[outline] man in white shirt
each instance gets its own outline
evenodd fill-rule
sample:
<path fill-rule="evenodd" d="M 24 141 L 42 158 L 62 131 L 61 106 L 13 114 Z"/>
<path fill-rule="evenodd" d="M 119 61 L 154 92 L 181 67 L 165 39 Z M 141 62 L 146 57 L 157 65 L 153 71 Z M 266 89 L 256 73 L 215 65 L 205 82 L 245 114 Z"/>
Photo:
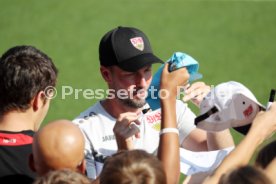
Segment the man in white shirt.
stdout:
<path fill-rule="evenodd" d="M 151 65 L 155 63 L 163 63 L 160 59 L 153 54 L 148 38 L 143 32 L 135 28 L 125 27 L 119 27 L 110 31 L 104 35 L 100 43 L 99 49 L 100 67 L 101 74 L 108 86 L 109 92 L 107 98 L 98 102 L 75 118 L 74 122 L 79 125 L 85 136 L 86 141 L 85 146 L 85 150 L 87 165 L 87 171 L 88 177 L 94 179 L 99 175 L 104 161 L 106 157 L 111 155 L 119 149 L 123 147 L 131 147 L 135 149 L 142 149 L 147 151 L 153 153 L 157 150 L 159 142 L 159 135 L 161 115 L 161 110 L 150 111 L 148 105 L 145 100 L 146 95 L 152 79 Z M 176 107 L 177 124 L 179 131 L 179 142 L 180 146 L 193 151 L 202 151 L 218 149 L 233 146 L 233 141 L 230 132 L 210 133 L 197 129 L 194 124 L 195 114 L 181 101 L 177 100 Z M 199 82 L 194 84 L 188 89 L 189 93 L 186 96 L 186 100 L 192 99 L 199 103 L 205 94 L 208 93 L 210 88 L 203 83 Z M 193 94 L 202 94 L 195 97 Z"/>

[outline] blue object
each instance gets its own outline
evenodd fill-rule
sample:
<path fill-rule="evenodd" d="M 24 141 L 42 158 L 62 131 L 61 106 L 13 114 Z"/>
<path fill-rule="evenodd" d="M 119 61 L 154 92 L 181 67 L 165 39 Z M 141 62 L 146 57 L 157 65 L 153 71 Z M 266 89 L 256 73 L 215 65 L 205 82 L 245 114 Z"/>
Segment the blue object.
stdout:
<path fill-rule="evenodd" d="M 199 65 L 197 61 L 195 59 L 188 55 L 184 53 L 180 52 L 175 52 L 172 56 L 167 62 L 169 62 L 169 71 L 171 72 L 178 69 L 185 67 L 186 67 L 190 75 L 189 82 L 193 82 L 195 80 L 202 78 L 202 74 L 198 73 Z M 163 63 L 154 75 L 150 86 L 148 90 L 148 95 L 146 99 L 147 102 L 150 106 L 152 110 L 154 110 L 160 108 L 160 100 L 158 95 L 160 88 L 160 78 L 164 67 Z"/>

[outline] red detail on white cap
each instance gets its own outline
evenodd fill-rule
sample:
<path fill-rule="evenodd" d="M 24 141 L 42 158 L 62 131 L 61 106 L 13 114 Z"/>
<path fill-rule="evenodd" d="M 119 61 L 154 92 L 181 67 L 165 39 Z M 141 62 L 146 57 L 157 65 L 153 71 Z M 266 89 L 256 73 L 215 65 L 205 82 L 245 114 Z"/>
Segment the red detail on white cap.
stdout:
<path fill-rule="evenodd" d="M 244 116 L 248 118 L 253 112 L 253 108 L 251 104 L 250 105 L 247 109 L 246 108 L 243 112 Z"/>

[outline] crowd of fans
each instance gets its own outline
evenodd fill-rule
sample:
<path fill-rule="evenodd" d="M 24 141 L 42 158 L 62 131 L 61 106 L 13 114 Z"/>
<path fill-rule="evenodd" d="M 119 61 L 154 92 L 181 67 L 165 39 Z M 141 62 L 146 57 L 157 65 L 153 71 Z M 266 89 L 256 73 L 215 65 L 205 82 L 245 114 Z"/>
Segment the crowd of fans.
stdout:
<path fill-rule="evenodd" d="M 180 161 L 179 148 L 183 148 L 194 151 L 209 151 L 223 149 L 234 145 L 233 139 L 228 129 L 218 132 L 210 132 L 199 129 L 194 125 L 195 114 L 181 101 L 177 99 L 177 87 L 188 85 L 190 74 L 185 67 L 172 72 L 168 71 L 169 63 L 165 64 L 160 81 L 160 91 L 167 91 L 168 97 L 160 99 L 160 108 L 156 111 L 151 111 L 144 98 L 139 97 L 135 90 L 139 90 L 143 95 L 149 87 L 152 79 L 151 65 L 162 61 L 153 54 L 148 38 L 144 33 L 136 28 L 118 27 L 105 34 L 100 42 L 100 71 L 109 88 L 114 90 L 125 89 L 134 91 L 134 99 L 120 99 L 116 96 L 112 99 L 104 99 L 84 112 L 73 121 L 61 120 L 50 122 L 43 127 L 39 128 L 50 106 L 49 92 L 44 90 L 49 86 L 55 86 L 57 79 L 57 69 L 49 56 L 32 46 L 15 46 L 4 53 L 0 59 L 0 183 L 23 183 L 46 184 L 70 183 L 131 184 L 170 184 L 179 183 L 180 171 Z M 276 132 L 276 105 L 274 101 L 267 110 L 260 109 L 253 121 L 250 129 L 238 145 L 224 158 L 216 169 L 200 176 L 201 173 L 187 177 L 184 183 L 224 184 L 236 183 L 261 184 L 271 184 L 276 182 L 276 140 L 256 151 L 258 147 L 269 137 Z M 198 105 L 210 91 L 210 87 L 204 83 L 198 82 L 187 87 L 187 95 L 185 99 L 193 101 Z M 148 124 L 146 117 L 157 113 L 159 117 L 160 130 L 156 131 Z M 248 164 L 252 157 L 257 152 L 255 164 Z M 107 135 L 114 138 L 108 142 L 102 138 Z"/>

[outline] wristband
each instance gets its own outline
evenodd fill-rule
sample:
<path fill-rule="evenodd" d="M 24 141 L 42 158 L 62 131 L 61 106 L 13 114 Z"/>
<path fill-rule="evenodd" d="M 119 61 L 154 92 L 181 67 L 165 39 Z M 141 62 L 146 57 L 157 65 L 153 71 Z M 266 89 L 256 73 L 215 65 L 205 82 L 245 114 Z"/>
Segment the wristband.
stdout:
<path fill-rule="evenodd" d="M 162 135 L 162 134 L 171 133 L 177 133 L 175 134 L 179 135 L 179 130 L 176 128 L 163 128 L 165 129 L 161 129 L 159 134 Z"/>

